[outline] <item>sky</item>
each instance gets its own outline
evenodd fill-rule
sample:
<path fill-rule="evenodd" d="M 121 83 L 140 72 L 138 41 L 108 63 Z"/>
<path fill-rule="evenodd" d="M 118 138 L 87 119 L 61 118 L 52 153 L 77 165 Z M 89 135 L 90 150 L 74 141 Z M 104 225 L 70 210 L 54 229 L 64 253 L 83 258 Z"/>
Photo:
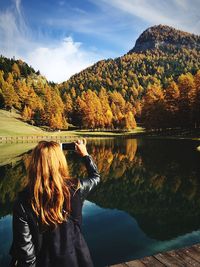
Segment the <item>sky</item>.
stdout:
<path fill-rule="evenodd" d="M 60 82 L 66 81 L 71 76 L 77 73 L 98 61 L 103 59 L 114 58 L 124 55 L 134 46 L 136 40 L 143 31 L 149 27 L 160 24 L 171 26 L 175 28 L 197 34 L 200 34 L 200 0 L 0 0 L 0 54 L 10 58 L 22 59 L 35 69 L 40 71 L 49 81 Z"/>

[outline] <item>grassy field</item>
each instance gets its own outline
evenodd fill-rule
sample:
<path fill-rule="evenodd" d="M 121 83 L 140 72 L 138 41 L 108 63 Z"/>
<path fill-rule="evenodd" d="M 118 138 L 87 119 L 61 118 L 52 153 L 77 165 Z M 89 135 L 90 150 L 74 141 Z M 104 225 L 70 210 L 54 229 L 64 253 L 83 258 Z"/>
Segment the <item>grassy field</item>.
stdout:
<path fill-rule="evenodd" d="M 0 136 L 50 136 L 48 135 L 54 136 L 58 135 L 63 136 L 79 135 L 72 131 L 59 132 L 61 131 L 53 132 L 48 132 L 44 131 L 38 127 L 30 125 L 29 124 L 22 121 L 20 115 L 14 112 L 10 112 L 0 109 Z"/>
<path fill-rule="evenodd" d="M 19 115 L 13 112 L 9 112 L 4 110 L 0 110 L 0 136 L 12 136 L 16 135 L 20 136 L 27 135 L 41 135 L 45 133 L 40 129 L 40 128 L 32 126 L 28 124 L 21 121 Z"/>
<path fill-rule="evenodd" d="M 63 131 L 49 132 L 43 131 L 38 127 L 32 126 L 20 120 L 20 115 L 19 115 L 14 112 L 10 112 L 3 110 L 0 109 L 0 136 L 54 136 L 59 136 L 80 137 L 78 136 L 87 137 L 107 137 L 122 136 L 134 134 L 141 133 L 143 132 L 143 128 L 139 127 L 132 131 L 126 132 L 100 132 L 84 130 L 68 131 Z"/>

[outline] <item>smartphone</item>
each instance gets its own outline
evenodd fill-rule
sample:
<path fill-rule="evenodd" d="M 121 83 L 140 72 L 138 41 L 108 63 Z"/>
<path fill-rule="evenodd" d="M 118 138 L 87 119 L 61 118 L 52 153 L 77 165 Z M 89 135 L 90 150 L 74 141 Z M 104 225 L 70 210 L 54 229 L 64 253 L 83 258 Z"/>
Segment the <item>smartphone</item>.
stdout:
<path fill-rule="evenodd" d="M 66 150 L 75 151 L 75 142 L 70 142 L 72 143 L 62 143 L 61 145 L 63 150 Z"/>

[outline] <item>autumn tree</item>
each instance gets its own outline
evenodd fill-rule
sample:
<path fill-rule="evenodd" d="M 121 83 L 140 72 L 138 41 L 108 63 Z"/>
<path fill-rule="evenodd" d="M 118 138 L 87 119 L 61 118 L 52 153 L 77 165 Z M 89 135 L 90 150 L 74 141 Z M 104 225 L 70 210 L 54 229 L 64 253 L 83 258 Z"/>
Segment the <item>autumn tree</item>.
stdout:
<path fill-rule="evenodd" d="M 17 63 L 14 63 L 12 66 L 12 72 L 15 78 L 21 77 L 19 76 L 21 75 L 19 67 Z"/>
<path fill-rule="evenodd" d="M 98 97 L 94 91 L 88 90 L 88 91 L 83 93 L 82 95 L 82 99 L 85 103 L 85 105 L 83 105 L 82 111 L 83 117 L 82 122 L 83 120 L 83 126 L 86 128 L 98 128 L 102 126 L 103 124 L 103 112 L 101 103 Z"/>
<path fill-rule="evenodd" d="M 32 117 L 33 112 L 32 111 L 30 107 L 25 105 L 25 106 L 22 112 L 22 118 L 26 121 L 30 121 Z"/>
<path fill-rule="evenodd" d="M 1 70 L 0 72 L 0 83 L 1 95 L 2 103 L 4 103 L 5 108 L 10 110 L 12 107 L 19 108 L 19 98 L 14 89 L 12 85 L 13 84 L 11 84 L 4 80 L 3 75 L 4 74 Z"/>
<path fill-rule="evenodd" d="M 180 93 L 179 89 L 176 83 L 173 80 L 166 89 L 164 93 L 164 100 L 165 112 L 165 120 L 166 126 L 172 128 L 172 127 L 176 127 L 179 123 L 177 116 L 179 109 L 178 103 L 179 99 Z"/>
<path fill-rule="evenodd" d="M 178 79 L 178 87 L 180 92 L 179 103 L 179 112 L 178 116 L 179 122 L 181 127 L 191 127 L 193 124 L 193 108 L 195 100 L 195 85 L 193 75 L 190 73 L 186 73 L 188 74 L 182 74 Z"/>
<path fill-rule="evenodd" d="M 129 130 L 132 129 L 133 129 L 137 126 L 135 118 L 136 111 L 135 107 L 133 107 L 131 103 L 127 102 L 125 108 L 124 121 L 125 119 L 125 126 L 124 128 Z"/>
<path fill-rule="evenodd" d="M 26 104 L 26 102 L 29 97 L 29 88 L 28 88 L 25 80 L 16 80 L 14 83 L 14 89 L 19 98 L 20 103 L 21 107 L 22 111 L 23 110 Z"/>
<path fill-rule="evenodd" d="M 68 93 L 64 93 L 63 98 L 62 97 L 64 104 L 64 111 L 65 117 L 67 120 L 67 121 L 71 122 L 71 119 L 74 107 L 72 98 L 70 94 Z"/>
<path fill-rule="evenodd" d="M 83 126 L 83 110 L 85 110 L 87 105 L 86 104 L 84 100 L 83 101 L 79 95 L 76 100 L 74 105 L 74 109 L 72 115 L 72 121 L 74 125 L 79 127 L 82 128 Z"/>
<path fill-rule="evenodd" d="M 161 85 L 156 84 L 154 85 L 150 85 L 145 96 L 143 100 L 142 117 L 142 119 L 146 128 L 151 129 L 151 128 L 158 129 L 164 127 L 165 127 L 164 114 L 164 97 L 163 92 L 160 86 Z"/>
<path fill-rule="evenodd" d="M 99 99 L 101 104 L 102 114 L 102 118 L 101 127 L 111 128 L 112 127 L 112 123 L 113 115 L 111 108 L 109 104 L 109 98 L 105 88 L 102 87 L 99 93 Z"/>
<path fill-rule="evenodd" d="M 110 91 L 109 100 L 110 104 L 112 113 L 113 115 L 113 124 L 114 128 L 121 128 L 121 125 L 124 125 L 123 118 L 124 120 L 124 113 L 125 103 L 126 103 L 123 97 L 119 92 L 115 91 L 111 92 Z"/>

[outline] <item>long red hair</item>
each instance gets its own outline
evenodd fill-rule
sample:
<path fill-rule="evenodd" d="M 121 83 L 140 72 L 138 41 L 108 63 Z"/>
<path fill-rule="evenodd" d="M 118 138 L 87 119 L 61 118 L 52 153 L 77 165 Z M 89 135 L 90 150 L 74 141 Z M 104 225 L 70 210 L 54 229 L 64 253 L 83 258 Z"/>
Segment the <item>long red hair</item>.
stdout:
<path fill-rule="evenodd" d="M 31 205 L 34 211 L 44 225 L 56 225 L 61 223 L 68 218 L 67 217 L 70 212 L 70 189 L 68 184 L 66 180 L 69 179 L 69 175 L 67 163 L 65 157 L 62 150 L 57 142 L 51 141 L 41 141 L 33 150 L 31 156 L 28 168 L 29 187 L 31 195 Z"/>

